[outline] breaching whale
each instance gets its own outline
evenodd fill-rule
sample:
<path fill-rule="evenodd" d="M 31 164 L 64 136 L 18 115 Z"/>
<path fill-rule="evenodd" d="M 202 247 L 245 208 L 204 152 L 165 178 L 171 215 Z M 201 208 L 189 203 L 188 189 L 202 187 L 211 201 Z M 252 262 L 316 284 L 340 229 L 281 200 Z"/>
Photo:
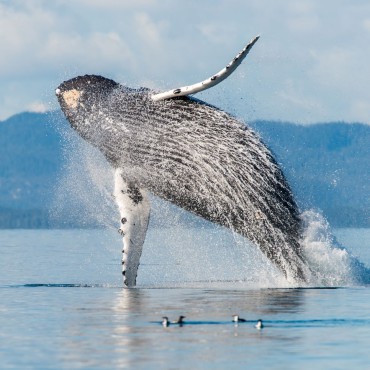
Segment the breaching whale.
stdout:
<path fill-rule="evenodd" d="M 144 88 L 134 89 L 121 85 L 110 79 L 95 75 L 79 76 L 64 82 L 55 91 L 62 110 L 73 128 L 86 140 L 101 151 L 115 170 L 115 186 L 114 195 L 120 211 L 120 232 L 123 237 L 122 270 L 125 285 L 134 286 L 149 220 L 150 207 L 148 192 L 153 194 L 201 217 L 228 228 L 246 237 L 261 249 L 264 254 L 280 268 L 287 278 L 299 282 L 306 282 L 310 273 L 306 265 L 299 241 L 301 229 L 298 209 L 284 175 L 268 149 L 254 132 L 246 125 L 220 109 L 188 96 L 215 85 L 230 75 L 238 66 L 258 39 L 257 36 L 221 71 L 202 82 L 160 93 Z"/>

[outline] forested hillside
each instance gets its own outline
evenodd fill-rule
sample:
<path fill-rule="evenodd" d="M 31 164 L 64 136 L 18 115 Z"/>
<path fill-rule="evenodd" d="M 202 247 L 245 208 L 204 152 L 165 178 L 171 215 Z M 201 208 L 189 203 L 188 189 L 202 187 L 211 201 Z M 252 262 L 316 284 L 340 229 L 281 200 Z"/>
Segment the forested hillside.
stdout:
<path fill-rule="evenodd" d="M 260 135 L 262 139 L 273 151 L 278 161 L 282 166 L 302 209 L 313 208 L 321 210 L 333 226 L 370 227 L 370 126 L 359 124 L 337 123 L 320 124 L 305 126 L 279 122 L 256 121 L 250 124 Z M 56 185 L 64 163 L 62 152 L 63 139 L 59 130 L 61 126 L 68 126 L 59 112 L 45 114 L 25 113 L 16 115 L 5 121 L 0 123 L 0 228 L 23 227 L 50 227 L 49 211 L 56 191 Z M 78 222 L 70 226 L 79 227 Z"/>

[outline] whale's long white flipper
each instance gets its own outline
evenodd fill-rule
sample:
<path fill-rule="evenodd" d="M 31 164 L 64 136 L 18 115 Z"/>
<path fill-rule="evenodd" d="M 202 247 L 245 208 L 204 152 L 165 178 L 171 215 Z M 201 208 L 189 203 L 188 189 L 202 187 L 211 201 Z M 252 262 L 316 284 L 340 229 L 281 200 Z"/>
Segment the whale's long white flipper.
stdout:
<path fill-rule="evenodd" d="M 184 96 L 197 93 L 212 87 L 216 85 L 225 79 L 232 74 L 241 63 L 247 55 L 253 46 L 259 38 L 259 36 L 256 36 L 245 46 L 241 52 L 237 54 L 233 60 L 224 68 L 212 76 L 205 80 L 201 82 L 195 84 L 174 89 L 161 93 L 155 94 L 151 96 L 152 100 L 157 101 L 163 100 L 175 97 Z"/>
<path fill-rule="evenodd" d="M 124 280 L 124 284 L 129 287 L 136 285 L 136 280 L 139 263 L 148 226 L 150 210 L 150 203 L 146 192 L 135 185 L 128 183 L 123 179 L 121 169 L 115 170 L 115 181 L 114 196 L 120 212 L 120 221 L 121 225 L 119 231 L 123 238 L 122 263 L 122 272 Z"/>

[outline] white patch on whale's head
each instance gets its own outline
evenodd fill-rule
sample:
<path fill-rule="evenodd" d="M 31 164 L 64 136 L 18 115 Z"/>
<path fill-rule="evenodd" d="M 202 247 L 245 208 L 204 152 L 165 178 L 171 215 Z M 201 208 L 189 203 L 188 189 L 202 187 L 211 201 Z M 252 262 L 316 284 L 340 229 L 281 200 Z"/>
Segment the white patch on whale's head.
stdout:
<path fill-rule="evenodd" d="M 85 118 L 81 115 L 92 113 L 97 107 L 101 109 L 107 105 L 106 99 L 109 95 L 118 85 L 117 83 L 113 81 L 100 76 L 90 75 L 86 75 L 84 76 L 79 76 L 64 82 L 58 86 L 55 92 L 62 109 L 67 118 L 79 123 Z"/>
<path fill-rule="evenodd" d="M 78 107 L 80 96 L 81 98 L 82 92 L 75 89 L 71 89 L 71 90 L 64 91 L 62 94 L 62 99 L 63 97 L 64 101 L 68 108 L 72 109 L 76 109 Z M 56 94 L 58 95 L 58 93 L 56 90 Z"/>

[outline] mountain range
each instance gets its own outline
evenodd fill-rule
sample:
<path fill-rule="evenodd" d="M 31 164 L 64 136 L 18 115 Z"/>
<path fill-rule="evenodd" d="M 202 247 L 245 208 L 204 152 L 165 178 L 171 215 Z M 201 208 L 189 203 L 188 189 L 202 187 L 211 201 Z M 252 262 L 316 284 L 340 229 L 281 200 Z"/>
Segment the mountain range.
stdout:
<path fill-rule="evenodd" d="M 302 210 L 313 208 L 322 212 L 333 227 L 370 227 L 370 126 L 358 123 L 348 123 L 342 122 L 301 125 L 286 122 L 256 121 L 249 124 L 272 151 L 283 170 Z M 46 113 L 20 113 L 0 123 L 0 228 L 80 227 L 87 226 L 94 226 L 94 222 L 83 223 L 80 218 L 68 218 L 68 207 L 64 210 L 63 216 L 56 219 L 52 215 L 59 183 L 66 168 L 68 143 L 67 137 L 79 140 L 70 128 L 60 111 Z M 77 209 L 81 206 L 74 201 L 69 206 Z"/>

